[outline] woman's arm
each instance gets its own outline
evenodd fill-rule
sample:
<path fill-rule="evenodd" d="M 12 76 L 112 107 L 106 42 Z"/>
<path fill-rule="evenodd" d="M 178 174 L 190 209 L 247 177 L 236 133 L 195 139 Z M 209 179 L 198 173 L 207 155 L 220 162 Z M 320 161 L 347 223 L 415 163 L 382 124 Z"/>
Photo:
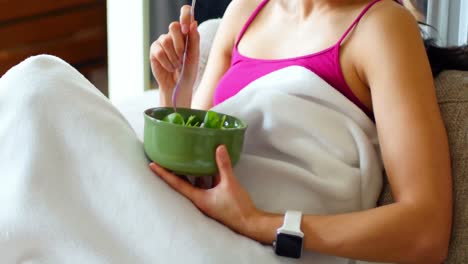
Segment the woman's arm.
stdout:
<path fill-rule="evenodd" d="M 217 84 L 230 65 L 232 51 L 236 37 L 239 32 L 243 22 L 247 21 L 249 12 L 254 8 L 255 1 L 236 0 L 231 2 L 225 13 L 224 17 L 212 45 L 209 60 L 197 93 L 192 97 L 193 86 L 196 80 L 200 54 L 199 50 L 200 38 L 198 31 L 196 22 L 191 22 L 190 9 L 188 5 L 182 7 L 181 11 L 180 22 L 174 22 L 170 24 L 168 33 L 160 36 L 151 46 L 150 57 L 153 74 L 158 82 L 160 93 L 160 106 L 172 106 L 172 94 L 181 70 L 183 54 L 185 45 L 185 37 L 189 35 L 189 41 L 187 53 L 186 69 L 181 84 L 181 90 L 178 95 L 177 102 L 178 106 L 204 109 L 208 109 L 212 107 L 213 94 Z"/>
<path fill-rule="evenodd" d="M 360 54 L 356 70 L 371 88 L 374 108 L 383 158 L 395 200 L 394 204 L 359 212 L 325 216 L 304 215 L 302 222 L 306 249 L 326 254 L 369 261 L 407 263 L 441 263 L 447 255 L 451 227 L 452 209 L 451 176 L 447 138 L 437 104 L 434 85 L 428 62 L 415 20 L 406 10 L 395 7 L 380 13 L 377 7 L 362 21 L 353 41 L 366 55 Z M 155 164 L 149 166 L 171 186 L 192 201 L 201 211 L 239 233 L 263 243 L 271 244 L 275 238 L 276 230 L 282 225 L 283 216 L 261 212 L 256 208 L 246 192 L 236 180 L 225 148 L 219 147 L 216 153 L 219 174 L 214 188 L 207 190 L 198 189 Z"/>
<path fill-rule="evenodd" d="M 356 67 L 362 78 L 371 88 L 374 111 L 384 163 L 395 200 L 393 204 L 366 211 L 332 216 L 304 216 L 302 226 L 305 235 L 305 247 L 310 250 L 362 260 L 405 263 L 441 263 L 447 254 L 452 220 L 452 200 L 450 162 L 447 138 L 436 98 L 433 80 L 428 61 L 416 22 L 408 12 L 401 8 L 392 8 L 380 11 L 376 8 L 362 23 L 353 40 L 364 53 L 356 53 L 360 63 Z M 264 214 L 254 220 L 248 232 L 252 238 L 270 244 L 274 238 L 274 231 L 282 222 L 282 217 Z"/>
<path fill-rule="evenodd" d="M 225 73 L 230 67 L 232 51 L 238 34 L 241 30 L 241 26 L 247 21 L 250 11 L 254 8 L 257 1 L 250 1 L 236 0 L 231 2 L 226 11 L 219 27 L 212 45 L 207 65 L 198 89 L 192 101 L 192 108 L 205 110 L 211 108 L 213 105 L 213 95 L 219 81 Z"/>

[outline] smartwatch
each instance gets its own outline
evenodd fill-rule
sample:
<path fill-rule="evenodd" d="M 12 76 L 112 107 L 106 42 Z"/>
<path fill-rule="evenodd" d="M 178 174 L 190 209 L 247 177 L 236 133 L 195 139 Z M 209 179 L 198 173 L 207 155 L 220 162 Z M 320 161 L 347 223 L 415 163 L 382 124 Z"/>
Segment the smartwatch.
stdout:
<path fill-rule="evenodd" d="M 276 239 L 273 243 L 273 247 L 276 254 L 280 256 L 292 258 L 300 258 L 303 250 L 303 245 L 304 233 L 300 229 L 301 222 L 302 218 L 302 213 L 298 211 L 286 211 L 283 224 L 277 231 Z"/>

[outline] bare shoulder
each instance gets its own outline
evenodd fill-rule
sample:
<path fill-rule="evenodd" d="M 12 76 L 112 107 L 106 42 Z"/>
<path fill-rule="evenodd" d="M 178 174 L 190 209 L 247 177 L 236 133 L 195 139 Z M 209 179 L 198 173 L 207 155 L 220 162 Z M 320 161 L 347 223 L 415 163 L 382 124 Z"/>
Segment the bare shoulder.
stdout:
<path fill-rule="evenodd" d="M 407 37 L 421 39 L 421 37 L 417 22 L 415 18 L 408 9 L 404 7 L 392 0 L 384 0 L 377 4 L 372 8 L 367 13 L 360 23 L 359 28 L 360 33 L 369 37 L 373 36 L 381 38 Z"/>
<path fill-rule="evenodd" d="M 419 61 L 422 67 L 427 68 L 428 65 L 422 37 L 415 17 L 404 7 L 391 0 L 383 0 L 370 9 L 360 22 L 353 37 L 353 41 L 350 41 L 350 48 L 357 73 L 362 80 L 369 85 L 369 75 L 376 71 L 379 71 L 389 63 L 393 64 L 397 63 L 409 63 L 408 60 L 412 58 Z M 367 56 L 362 56 L 364 49 L 366 52 Z"/>
<path fill-rule="evenodd" d="M 255 9 L 255 8 L 259 6 L 262 1 L 260 0 L 233 0 L 229 5 L 226 11 L 226 15 L 235 15 L 248 18 L 250 15 Z M 241 17 L 236 17 L 239 18 Z"/>
<path fill-rule="evenodd" d="M 392 0 L 385 0 L 376 4 L 374 7 L 370 9 L 364 20 L 363 18 L 363 24 L 368 24 L 367 27 L 372 27 L 372 25 L 379 28 L 386 27 L 384 28 L 390 27 L 402 29 L 403 26 L 408 26 L 417 27 L 417 22 L 415 18 L 408 9 Z"/>
<path fill-rule="evenodd" d="M 222 26 L 224 35 L 233 43 L 237 37 L 242 28 L 256 8 L 261 2 L 261 0 L 233 0 L 229 5 L 224 14 L 223 19 Z"/>

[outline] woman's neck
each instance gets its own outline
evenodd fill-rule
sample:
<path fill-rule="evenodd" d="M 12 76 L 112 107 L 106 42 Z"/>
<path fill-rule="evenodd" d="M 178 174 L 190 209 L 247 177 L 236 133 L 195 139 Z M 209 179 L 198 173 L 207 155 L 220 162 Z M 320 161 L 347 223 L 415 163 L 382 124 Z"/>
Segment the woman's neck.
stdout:
<path fill-rule="evenodd" d="M 346 6 L 365 3 L 371 0 L 280 0 L 279 2 L 283 8 L 290 12 L 294 13 L 304 19 L 308 17 L 313 13 L 319 10 L 327 10 L 334 9 Z"/>

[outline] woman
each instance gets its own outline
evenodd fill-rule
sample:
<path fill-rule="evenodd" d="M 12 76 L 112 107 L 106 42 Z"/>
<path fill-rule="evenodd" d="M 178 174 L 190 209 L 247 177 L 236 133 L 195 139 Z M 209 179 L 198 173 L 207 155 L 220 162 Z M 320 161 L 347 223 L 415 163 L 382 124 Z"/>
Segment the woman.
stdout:
<path fill-rule="evenodd" d="M 160 102 L 162 106 L 171 106 L 171 97 L 181 66 L 185 35 L 189 36 L 187 67 L 177 105 L 207 110 L 232 96 L 251 82 L 274 70 L 291 65 L 300 65 L 316 73 L 360 108 L 371 118 L 375 118 L 383 159 L 396 203 L 360 212 L 325 216 L 305 215 L 300 223 L 304 236 L 304 247 L 308 250 L 325 254 L 370 261 L 406 263 L 441 263 L 447 257 L 452 215 L 452 199 L 450 161 L 446 134 L 437 103 L 431 69 L 417 23 L 413 16 L 397 2 L 389 0 L 304 0 L 300 1 L 278 0 L 257 0 L 251 1 L 235 0 L 228 7 L 215 39 L 207 67 L 197 93 L 192 97 L 192 89 L 197 73 L 199 50 L 199 36 L 196 22 L 190 22 L 190 6 L 183 6 L 179 22 L 173 22 L 169 27 L 169 33 L 161 36 L 151 47 L 152 69 L 160 88 Z M 277 229 L 282 225 L 284 216 L 261 211 L 255 207 L 248 194 L 236 180 L 225 148 L 221 146 L 215 152 L 220 172 L 215 188 L 204 190 L 193 186 L 153 163 L 149 166 L 171 186 L 189 199 L 202 211 L 240 234 L 266 244 L 273 243 Z M 245 76 L 246 71 L 253 72 L 253 66 L 256 73 Z"/>

